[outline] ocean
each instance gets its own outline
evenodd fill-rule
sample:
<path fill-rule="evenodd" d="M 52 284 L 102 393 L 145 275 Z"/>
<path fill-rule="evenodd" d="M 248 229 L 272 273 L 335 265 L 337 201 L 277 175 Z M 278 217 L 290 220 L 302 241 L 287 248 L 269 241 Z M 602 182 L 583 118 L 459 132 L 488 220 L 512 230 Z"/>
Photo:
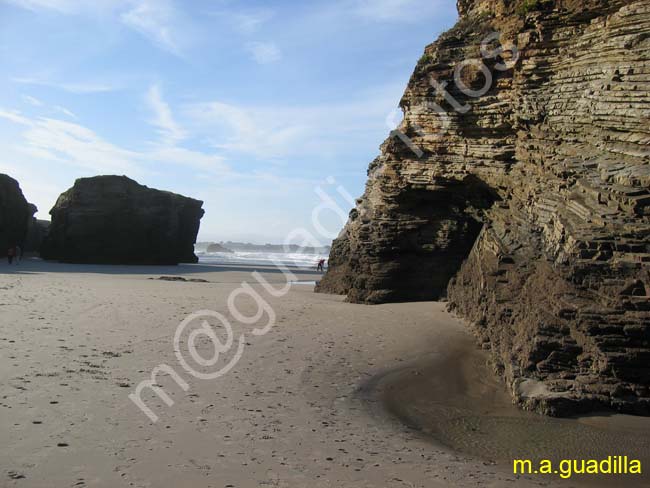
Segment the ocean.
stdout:
<path fill-rule="evenodd" d="M 211 264 L 239 264 L 267 266 L 277 264 L 281 264 L 290 267 L 296 267 L 315 270 L 319 260 L 323 259 L 327 260 L 328 256 L 324 254 L 294 253 L 277 253 L 265 252 L 237 251 L 230 253 L 217 252 L 213 253 L 201 252 L 196 252 L 200 263 Z"/>

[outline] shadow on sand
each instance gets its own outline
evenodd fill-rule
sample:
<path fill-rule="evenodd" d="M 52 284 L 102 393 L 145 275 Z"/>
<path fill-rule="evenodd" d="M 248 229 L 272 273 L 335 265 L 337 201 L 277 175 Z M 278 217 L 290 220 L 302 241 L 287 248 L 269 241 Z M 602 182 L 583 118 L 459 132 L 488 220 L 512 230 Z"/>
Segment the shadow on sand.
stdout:
<path fill-rule="evenodd" d="M 538 463 L 540 459 L 551 459 L 557 464 L 563 459 L 605 459 L 609 456 L 624 456 L 641 460 L 644 467 L 650 460 L 650 418 L 604 412 L 573 418 L 551 418 L 520 410 L 515 406 L 501 381 L 496 378 L 487 364 L 487 354 L 475 346 L 470 336 L 459 340 L 434 353 L 420 358 L 405 366 L 384 372 L 367 381 L 358 391 L 361 396 L 384 408 L 397 420 L 427 438 L 468 456 L 499 464 L 511 469 L 513 459 L 530 459 Z M 603 487 L 608 486 L 650 486 L 650 474 L 644 470 L 642 475 L 586 475 L 573 477 L 569 486 Z M 540 476 L 536 480 L 546 483 L 560 476 Z"/>
<path fill-rule="evenodd" d="M 210 273 L 235 272 L 242 272 L 251 273 L 255 271 L 265 274 L 282 274 L 283 270 L 272 265 L 210 264 L 180 264 L 176 266 L 170 265 L 106 265 L 84 264 L 71 264 L 46 261 L 36 258 L 30 258 L 11 266 L 6 263 L 0 264 L 0 273 L 13 274 L 68 273 L 122 275 L 141 275 L 152 276 L 156 275 L 181 276 Z M 320 275 L 313 269 L 309 269 L 292 266 L 286 267 L 297 276 L 311 280 Z"/>

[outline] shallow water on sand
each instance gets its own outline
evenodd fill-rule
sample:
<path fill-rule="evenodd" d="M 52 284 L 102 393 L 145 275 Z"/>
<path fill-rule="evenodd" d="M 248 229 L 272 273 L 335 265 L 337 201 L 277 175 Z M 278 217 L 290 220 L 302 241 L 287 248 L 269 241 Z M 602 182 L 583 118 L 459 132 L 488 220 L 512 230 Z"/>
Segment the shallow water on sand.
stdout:
<path fill-rule="evenodd" d="M 630 459 L 640 459 L 645 472 L 650 468 L 650 418 L 611 414 L 594 415 L 569 419 L 550 418 L 521 410 L 514 406 L 502 383 L 493 375 L 487 365 L 487 354 L 480 352 L 469 339 L 451 350 L 433 354 L 401 369 L 389 372 L 376 379 L 375 390 L 388 410 L 403 422 L 456 451 L 511 467 L 513 459 L 531 459 L 534 463 L 542 459 L 549 459 L 556 463 L 563 459 L 604 459 L 610 456 L 626 456 Z M 570 480 L 574 484 L 601 486 L 598 482 L 613 483 L 617 486 L 650 486 L 650 476 L 646 474 L 621 476 L 575 476 Z M 540 475 L 541 479 L 549 480 L 547 476 Z"/>

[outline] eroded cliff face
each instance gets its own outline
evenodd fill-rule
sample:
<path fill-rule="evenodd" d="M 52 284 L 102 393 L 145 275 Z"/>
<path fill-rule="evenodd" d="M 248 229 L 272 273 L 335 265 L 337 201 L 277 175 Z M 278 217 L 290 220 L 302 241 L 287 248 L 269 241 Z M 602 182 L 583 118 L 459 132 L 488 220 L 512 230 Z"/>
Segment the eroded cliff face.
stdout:
<path fill-rule="evenodd" d="M 449 297 L 450 307 L 468 320 L 481 345 L 490 351 L 495 366 L 520 404 L 547 414 L 560 415 L 607 406 L 625 412 L 650 415 L 650 73 L 650 1 L 505 1 L 461 0 L 459 24 L 426 49 L 401 100 L 405 120 L 381 147 L 381 154 L 369 167 L 367 188 L 340 237 L 333 244 L 328 271 L 317 291 L 347 294 L 350 301 L 369 303 Z M 485 41 L 497 31 L 504 52 L 495 57 L 494 43 Z M 454 72 L 461 62 L 464 67 L 455 81 Z"/>

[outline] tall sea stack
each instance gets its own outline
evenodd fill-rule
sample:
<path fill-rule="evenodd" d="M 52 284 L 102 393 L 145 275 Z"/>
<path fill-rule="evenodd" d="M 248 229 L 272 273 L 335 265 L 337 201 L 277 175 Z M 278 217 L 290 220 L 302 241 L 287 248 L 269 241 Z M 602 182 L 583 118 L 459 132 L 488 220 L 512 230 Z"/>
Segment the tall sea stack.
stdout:
<path fill-rule="evenodd" d="M 490 351 L 496 371 L 502 375 L 515 400 L 524 407 L 555 416 L 607 407 L 623 412 L 650 415 L 650 2 L 613 0 L 463 0 L 458 3 L 460 21 L 424 51 L 401 101 L 405 121 L 381 146 L 381 155 L 370 165 L 365 192 L 332 249 L 328 271 L 317 290 L 348 295 L 349 301 L 368 303 L 448 298 L 452 310 L 467 319 L 481 346 Z M 504 51 L 495 56 L 497 37 Z"/>
<path fill-rule="evenodd" d="M 5 257 L 10 246 L 24 246 L 30 224 L 36 211 L 36 207 L 28 203 L 21 190 L 18 182 L 14 179 L 4 174 L 0 174 L 0 256 Z"/>
<path fill-rule="evenodd" d="M 98 177 L 78 179 L 72 188 L 61 195 L 50 213 L 52 220 L 48 235 L 42 249 L 42 258 L 71 263 L 119 264 L 165 264 L 194 263 L 198 261 L 193 251 L 203 213 L 202 206 L 203 202 L 172 193 L 148 188 L 124 176 L 98 176 Z"/>

